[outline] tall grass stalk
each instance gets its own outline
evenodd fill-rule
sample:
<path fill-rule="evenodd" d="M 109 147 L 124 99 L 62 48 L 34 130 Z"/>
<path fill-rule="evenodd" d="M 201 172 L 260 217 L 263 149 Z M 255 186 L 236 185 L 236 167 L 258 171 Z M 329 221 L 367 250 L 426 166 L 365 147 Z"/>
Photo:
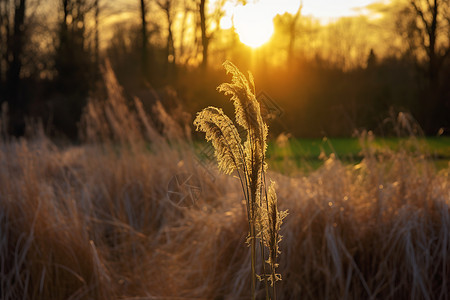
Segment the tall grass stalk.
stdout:
<path fill-rule="evenodd" d="M 228 74 L 232 74 L 232 82 L 219 85 L 218 90 L 230 96 L 235 108 L 235 121 L 245 131 L 246 141 L 242 143 L 240 136 L 234 122 L 224 114 L 222 110 L 214 107 L 209 107 L 199 112 L 194 122 L 198 131 L 206 132 L 206 139 L 213 144 L 220 169 L 227 174 L 236 172 L 241 184 L 243 194 L 246 202 L 249 231 L 249 236 L 247 241 L 251 248 L 251 282 L 252 298 L 256 298 L 256 277 L 265 283 L 266 296 L 269 300 L 269 283 L 272 287 L 272 298 L 276 300 L 276 282 L 282 277 L 275 272 L 278 265 L 277 258 L 280 252 L 278 246 L 281 239 L 279 232 L 283 220 L 287 214 L 287 211 L 278 211 L 274 182 L 268 188 L 266 184 L 266 172 L 267 166 L 265 159 L 266 144 L 268 128 L 261 115 L 260 106 L 255 96 L 255 88 L 252 76 L 249 72 L 249 81 L 231 62 L 227 61 L 223 64 Z M 256 245 L 258 239 L 260 247 L 262 275 L 256 275 L 256 269 L 257 252 Z M 268 255 L 265 254 L 267 248 Z"/>

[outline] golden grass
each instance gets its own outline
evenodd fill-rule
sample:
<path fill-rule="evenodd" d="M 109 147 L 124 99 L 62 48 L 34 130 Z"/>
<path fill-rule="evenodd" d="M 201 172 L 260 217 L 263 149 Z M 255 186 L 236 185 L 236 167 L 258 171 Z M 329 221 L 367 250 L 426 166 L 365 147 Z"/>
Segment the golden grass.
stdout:
<path fill-rule="evenodd" d="M 99 124 L 85 129 L 86 143 L 76 147 L 57 148 L 41 134 L 40 138 L 25 140 L 1 139 L 0 151 L 0 299 L 248 299 L 250 295 L 250 254 L 245 243 L 248 230 L 247 214 L 238 179 L 221 174 L 215 167 L 208 167 L 215 180 L 196 163 L 182 126 L 166 114 L 159 114 L 166 130 L 173 135 L 171 140 L 156 131 L 149 132 L 152 120 L 137 108 L 92 101 L 91 115 L 86 113 L 85 124 Z M 278 271 L 283 277 L 278 286 L 278 299 L 450 299 L 450 185 L 449 168 L 437 172 L 422 156 L 405 151 L 382 153 L 371 151 L 370 139 L 365 139 L 364 159 L 357 167 L 344 165 L 332 155 L 319 170 L 298 178 L 268 172 L 278 185 L 277 193 L 280 209 L 289 208 L 290 214 L 281 230 L 283 241 L 280 245 L 283 254 Z M 202 192 L 195 206 L 188 208 L 175 207 L 167 197 L 167 185 L 172 176 L 181 172 L 189 172 L 201 179 Z M 265 298 L 264 286 L 258 285 L 258 298 Z M 144 141 L 153 141 L 150 151 Z M 125 101 L 115 93 L 116 101 Z"/>
<path fill-rule="evenodd" d="M 219 167 L 225 174 L 231 174 L 235 172 L 240 181 L 247 211 L 247 218 L 249 225 L 249 232 L 247 242 L 251 249 L 251 289 L 252 299 L 256 298 L 256 278 L 265 283 L 266 299 L 276 299 L 277 294 L 276 287 L 276 281 L 281 280 L 281 275 L 275 272 L 278 266 L 279 246 L 282 237 L 279 233 L 283 219 L 287 216 L 287 211 L 278 211 L 277 200 L 275 189 L 275 182 L 271 182 L 269 187 L 266 182 L 266 173 L 267 165 L 265 161 L 268 128 L 261 114 L 260 105 L 255 96 L 255 87 L 251 73 L 249 75 L 250 81 L 231 62 L 227 61 L 223 64 L 228 73 L 232 74 L 232 83 L 226 83 L 219 85 L 218 90 L 230 96 L 235 108 L 235 121 L 244 129 L 246 141 L 242 144 L 240 135 L 234 122 L 225 115 L 222 110 L 214 107 L 208 107 L 199 112 L 194 121 L 198 131 L 205 132 L 207 140 L 212 142 Z M 261 274 L 257 274 L 256 270 L 257 258 L 256 253 L 258 249 L 260 253 Z M 272 293 L 269 292 L 269 283 L 272 288 Z M 257 240 L 260 248 L 256 249 Z"/>

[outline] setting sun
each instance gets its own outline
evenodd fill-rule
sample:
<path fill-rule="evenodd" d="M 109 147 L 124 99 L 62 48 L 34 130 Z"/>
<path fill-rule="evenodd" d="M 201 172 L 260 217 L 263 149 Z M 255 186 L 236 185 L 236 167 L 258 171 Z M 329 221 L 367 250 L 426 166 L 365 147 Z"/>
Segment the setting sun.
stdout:
<path fill-rule="evenodd" d="M 259 47 L 268 42 L 274 32 L 273 19 L 273 15 L 271 10 L 267 9 L 267 5 L 255 4 L 249 4 L 244 6 L 240 6 L 235 9 L 230 25 L 234 25 L 235 30 L 238 35 L 241 42 L 251 47 L 255 48 Z"/>
<path fill-rule="evenodd" d="M 274 31 L 273 19 L 277 14 L 281 14 L 286 12 L 295 13 L 299 6 L 300 2 L 298 1 L 285 1 L 274 2 L 272 1 L 260 1 L 253 3 L 249 3 L 244 6 L 240 5 L 234 6 L 227 3 L 225 6 L 225 15 L 222 19 L 220 24 L 222 29 L 228 29 L 233 27 L 238 35 L 241 42 L 248 46 L 255 48 L 259 47 L 269 41 Z"/>

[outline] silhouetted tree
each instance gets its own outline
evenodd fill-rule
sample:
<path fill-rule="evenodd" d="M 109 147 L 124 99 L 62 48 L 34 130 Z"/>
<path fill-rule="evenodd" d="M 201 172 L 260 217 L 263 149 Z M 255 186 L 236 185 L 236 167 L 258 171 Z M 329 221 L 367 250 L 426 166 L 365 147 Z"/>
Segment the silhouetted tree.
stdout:
<path fill-rule="evenodd" d="M 211 37 L 207 35 L 206 28 L 206 19 L 205 10 L 206 0 L 200 0 L 199 6 L 200 24 L 201 31 L 202 51 L 202 61 L 201 65 L 204 70 L 207 66 L 208 56 L 208 49 L 210 38 Z"/>
<path fill-rule="evenodd" d="M 95 0 L 60 0 L 62 12 L 58 33 L 58 42 L 55 55 L 55 66 L 57 73 L 57 77 L 55 81 L 55 90 L 62 96 L 53 103 L 54 117 L 55 125 L 61 128 L 67 134 L 71 137 L 75 137 L 77 133 L 76 123 L 78 121 L 90 90 L 95 86 L 95 58 L 92 40 L 88 36 L 87 28 L 88 20 L 88 14 L 94 11 L 95 7 Z"/>
<path fill-rule="evenodd" d="M 448 1 L 440 0 L 426 1 L 412 0 L 411 4 L 418 16 L 418 20 L 416 28 L 420 37 L 421 47 L 425 50 L 427 58 L 427 66 L 430 85 L 438 84 L 441 69 L 445 61 L 450 55 L 450 37 L 449 33 L 450 27 L 450 9 Z"/>
<path fill-rule="evenodd" d="M 370 69 L 374 67 L 375 67 L 375 66 L 377 62 L 377 58 L 373 49 L 370 49 L 370 52 L 367 59 L 367 68 Z"/>
<path fill-rule="evenodd" d="M 25 21 L 26 15 L 26 8 L 27 0 L 21 0 L 15 1 L 7 0 L 2 0 L 0 3 L 0 44 L 2 45 L 0 49 L 0 82 L 4 87 L 3 89 L 7 99 L 10 103 L 11 108 L 21 107 L 23 105 L 22 100 L 19 96 L 20 72 L 21 72 L 25 40 L 26 30 L 27 30 Z"/>
<path fill-rule="evenodd" d="M 412 0 L 410 3 L 417 16 L 417 19 L 415 28 L 418 34 L 420 43 L 420 47 L 424 50 L 426 58 L 426 73 L 429 83 L 429 92 L 424 98 L 422 107 L 424 115 L 423 120 L 426 131 L 431 134 L 435 133 L 438 127 L 442 126 L 442 122 L 448 122 L 448 113 L 450 113 L 449 101 L 442 95 L 440 95 L 441 81 L 441 74 L 444 63 L 450 58 L 450 4 L 448 0 Z"/>
<path fill-rule="evenodd" d="M 173 75 L 176 71 L 176 54 L 174 44 L 173 32 L 172 27 L 173 23 L 172 12 L 175 2 L 170 0 L 159 0 L 157 3 L 164 12 L 166 16 L 167 24 L 167 37 L 165 53 L 166 58 L 165 63 L 165 70 L 168 71 L 169 75 Z"/>
<path fill-rule="evenodd" d="M 10 109 L 10 128 L 12 133 L 22 135 L 24 128 L 24 114 L 26 110 L 27 100 L 24 96 L 22 85 L 21 74 L 25 53 L 25 43 L 29 30 L 27 19 L 27 11 L 28 2 L 25 0 L 0 0 L 0 94 L 0 102 L 7 101 Z"/>
<path fill-rule="evenodd" d="M 288 63 L 293 61 L 293 56 L 295 44 L 295 39 L 297 35 L 297 27 L 298 19 L 300 18 L 302 7 L 303 9 L 303 2 L 301 1 L 298 9 L 296 13 L 292 18 L 289 25 L 289 36 L 288 57 Z"/>
<path fill-rule="evenodd" d="M 95 80 L 99 79 L 100 60 L 99 47 L 99 12 L 100 14 L 99 0 L 94 0 L 95 18 L 95 27 L 94 48 L 94 53 L 95 57 L 94 66 L 94 72 Z"/>
<path fill-rule="evenodd" d="M 147 20 L 148 4 L 146 0 L 140 0 L 141 23 L 141 28 L 142 50 L 142 69 L 144 77 L 148 79 L 149 77 L 149 52 L 148 54 L 149 48 L 149 37 L 147 25 Z"/>
<path fill-rule="evenodd" d="M 220 29 L 220 21 L 224 14 L 223 7 L 228 0 L 219 0 L 214 3 L 215 9 L 211 14 L 207 14 L 208 8 L 207 6 L 208 4 L 207 0 L 198 0 L 198 10 L 200 21 L 201 40 L 202 50 L 202 57 L 201 66 L 203 69 L 207 68 L 208 63 L 208 59 L 209 49 L 210 43 L 214 36 Z M 212 32 L 208 32 L 208 27 L 210 27 L 211 23 L 215 24 L 214 28 L 215 28 Z M 233 0 L 234 2 L 239 3 L 245 4 L 247 0 Z"/>
<path fill-rule="evenodd" d="M 76 93 L 80 95 L 84 95 L 88 92 L 90 78 L 92 74 L 90 74 L 93 55 L 93 51 L 89 47 L 86 29 L 86 15 L 95 8 L 94 2 L 89 2 L 85 0 L 61 0 L 63 16 L 60 22 L 59 35 L 59 42 L 57 46 L 55 65 L 58 73 L 58 87 L 69 93 Z"/>

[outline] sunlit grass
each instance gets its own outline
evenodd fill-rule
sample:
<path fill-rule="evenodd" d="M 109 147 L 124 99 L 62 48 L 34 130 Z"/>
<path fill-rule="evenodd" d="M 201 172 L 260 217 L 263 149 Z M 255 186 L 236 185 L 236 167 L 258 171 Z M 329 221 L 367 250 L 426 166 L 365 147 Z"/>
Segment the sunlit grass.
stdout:
<path fill-rule="evenodd" d="M 349 164 L 357 164 L 363 159 L 363 146 L 358 138 L 333 138 L 311 139 L 304 139 L 290 138 L 286 143 L 281 144 L 274 140 L 268 142 L 268 158 L 274 168 L 282 173 L 290 170 L 284 170 L 286 161 L 288 161 L 299 169 L 296 171 L 308 171 L 315 170 L 323 165 L 324 161 L 323 157 L 329 157 L 332 153 L 343 162 Z M 420 145 L 420 153 L 424 155 L 439 170 L 447 167 L 450 160 L 450 138 L 443 136 L 441 137 L 436 137 L 416 138 L 416 144 Z M 371 145 L 371 147 L 379 152 L 405 150 L 412 153 L 416 150 L 406 145 L 410 139 L 389 137 L 390 138 L 375 138 Z"/>
<path fill-rule="evenodd" d="M 228 73 L 232 74 L 232 82 L 219 85 L 218 90 L 230 96 L 235 108 L 235 121 L 230 120 L 221 109 L 209 106 L 198 113 L 194 121 L 197 130 L 206 133 L 206 140 L 210 141 L 214 147 L 219 169 L 226 174 L 236 174 L 240 181 L 246 205 L 249 230 L 247 242 L 251 249 L 251 276 L 252 280 L 251 289 L 252 299 L 256 299 L 256 278 L 265 283 L 266 300 L 277 298 L 276 282 L 281 280 L 281 275 L 275 271 L 278 266 L 279 246 L 282 237 L 279 233 L 283 220 L 287 215 L 287 211 L 278 211 L 277 198 L 275 190 L 275 182 L 267 183 L 266 176 L 267 169 L 266 156 L 268 127 L 261 113 L 260 103 L 256 99 L 254 82 L 251 73 L 248 80 L 231 62 L 227 61 L 223 64 Z M 257 254 L 258 249 L 260 254 L 261 274 L 257 274 L 256 267 L 258 258 Z M 245 132 L 245 142 L 242 142 L 237 125 Z M 269 292 L 269 283 L 271 288 L 272 292 Z M 255 247 L 259 242 L 259 249 Z"/>
<path fill-rule="evenodd" d="M 137 99 L 131 109 L 126 103 L 111 73 L 108 79 L 109 99 L 102 101 L 91 100 L 83 119 L 84 142 L 80 146 L 58 148 L 40 132 L 30 140 L 0 139 L 0 299 L 249 299 L 251 278 L 250 266 L 251 256 L 245 242 L 248 231 L 246 206 L 238 179 L 219 173 L 217 167 L 198 164 L 189 137 L 176 113 L 168 114 L 162 106 L 155 107 L 155 115 L 146 115 Z M 418 151 L 407 148 L 417 139 L 412 136 L 404 146 L 380 152 L 372 135 L 361 135 L 362 159 L 357 165 L 349 165 L 338 159 L 338 155 L 324 154 L 322 166 L 302 176 L 291 177 L 272 171 L 267 174 L 279 184 L 277 191 L 280 209 L 289 209 L 290 214 L 282 228 L 283 241 L 280 245 L 283 254 L 278 271 L 284 276 L 278 287 L 279 299 L 448 299 L 450 295 L 450 241 L 450 168 L 437 169 Z M 177 207 L 170 200 L 167 193 L 168 183 L 174 175 L 185 172 L 195 174 L 201 184 L 201 193 L 192 207 Z M 260 284 L 257 288 L 259 300 L 264 298 L 264 289 Z M 158 132 L 153 125 L 156 120 L 163 125 Z"/>

